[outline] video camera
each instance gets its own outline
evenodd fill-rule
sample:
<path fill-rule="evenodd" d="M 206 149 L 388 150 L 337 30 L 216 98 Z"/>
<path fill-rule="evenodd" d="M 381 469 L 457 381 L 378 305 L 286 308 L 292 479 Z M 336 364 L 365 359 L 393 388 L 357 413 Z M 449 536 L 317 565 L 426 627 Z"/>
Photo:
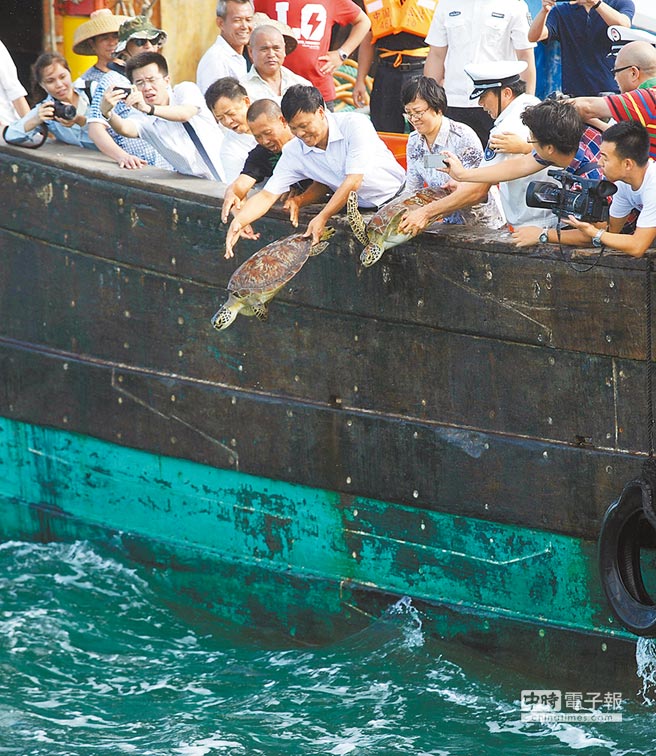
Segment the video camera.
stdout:
<path fill-rule="evenodd" d="M 529 207 L 550 209 L 556 215 L 561 218 L 567 218 L 570 214 L 580 220 L 593 223 L 607 221 L 609 216 L 609 204 L 608 199 L 617 191 L 617 187 L 612 182 L 605 180 L 597 180 L 581 177 L 560 169 L 550 169 L 547 174 L 559 182 L 561 186 L 545 181 L 533 181 L 529 183 L 526 192 L 526 203 Z"/>

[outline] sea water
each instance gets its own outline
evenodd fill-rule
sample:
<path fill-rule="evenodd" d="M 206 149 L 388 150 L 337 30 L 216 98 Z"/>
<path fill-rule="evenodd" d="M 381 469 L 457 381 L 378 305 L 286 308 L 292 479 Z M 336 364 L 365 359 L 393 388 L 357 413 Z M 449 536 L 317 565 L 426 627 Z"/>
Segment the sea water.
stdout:
<path fill-rule="evenodd" d="M 656 709 L 653 700 L 654 647 L 642 643 L 638 653 L 644 675 L 621 706 L 622 722 L 586 724 L 525 722 L 520 717 L 520 692 L 524 682 L 509 671 L 453 656 L 424 632 L 421 615 L 407 598 L 390 607 L 386 615 L 352 636 L 321 647 L 301 647 L 262 628 L 240 628 L 180 606 L 151 571 L 86 542 L 41 544 L 9 542 L 0 545 L 0 753 L 21 756 L 91 756 L 133 754 L 156 756 L 354 754 L 437 756 L 524 756 L 535 749 L 547 756 L 566 754 L 629 756 L 655 753 Z"/>

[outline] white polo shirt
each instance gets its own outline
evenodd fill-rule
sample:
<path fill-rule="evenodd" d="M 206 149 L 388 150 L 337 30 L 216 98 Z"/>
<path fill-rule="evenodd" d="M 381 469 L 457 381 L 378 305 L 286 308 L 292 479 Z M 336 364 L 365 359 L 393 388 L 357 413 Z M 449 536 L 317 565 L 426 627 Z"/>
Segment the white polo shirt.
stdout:
<path fill-rule="evenodd" d="M 233 77 L 239 80 L 247 74 L 247 63 L 245 57 L 236 51 L 219 35 L 214 43 L 204 54 L 198 64 L 196 82 L 203 95 L 211 84 L 222 77 Z"/>
<path fill-rule="evenodd" d="M 13 100 L 27 96 L 27 92 L 18 79 L 17 70 L 15 65 L 7 49 L 1 41 L 0 43 L 0 124 L 10 124 L 17 120 L 19 116 L 14 107 Z"/>
<path fill-rule="evenodd" d="M 426 40 L 426 44 L 437 47 L 448 47 L 445 63 L 445 74 L 444 85 L 449 105 L 455 107 L 477 107 L 477 100 L 470 100 L 469 96 L 473 90 L 473 82 L 463 69 L 467 64 L 516 59 L 515 51 L 533 48 L 535 44 L 528 41 L 529 20 L 530 14 L 525 0 L 440 0 L 436 8 Z"/>
<path fill-rule="evenodd" d="M 503 209 L 508 223 L 515 228 L 528 225 L 544 228 L 556 226 L 557 216 L 548 209 L 531 208 L 526 205 L 526 189 L 531 181 L 547 181 L 555 183 L 547 174 L 548 168 L 542 170 L 529 176 L 506 182 L 500 182 L 499 187 Z M 529 139 L 530 131 L 521 120 L 521 115 L 526 107 L 538 104 L 540 100 L 533 95 L 523 94 L 515 98 L 501 113 L 494 122 L 489 138 L 505 132 L 515 134 L 525 139 Z M 491 149 L 488 142 L 484 152 L 484 156 L 481 166 L 495 165 L 518 156 L 511 153 L 496 152 Z"/>
<path fill-rule="evenodd" d="M 241 173 L 246 159 L 249 153 L 257 144 L 255 138 L 249 133 L 242 134 L 227 129 L 223 129 L 224 139 L 221 148 L 221 159 L 224 167 L 226 179 L 226 183 L 232 183 Z"/>
<path fill-rule="evenodd" d="M 173 167 L 178 173 L 214 179 L 206 163 L 197 150 L 182 122 L 171 121 L 158 117 L 151 117 L 140 114 L 133 119 L 139 130 L 139 136 L 151 144 Z M 221 158 L 221 147 L 223 140 L 223 135 L 207 106 L 198 86 L 192 82 L 182 82 L 169 91 L 169 105 L 196 105 L 199 109 L 198 114 L 192 117 L 189 122 L 194 129 L 221 179 L 225 182 L 225 173 Z"/>
<path fill-rule="evenodd" d="M 633 190 L 630 185 L 622 181 L 615 182 L 618 191 L 613 195 L 610 210 L 610 216 L 617 218 L 624 218 L 634 209 L 638 210 L 639 214 L 636 224 L 636 228 L 656 228 L 656 162 L 650 161 L 641 186 L 637 190 Z"/>
<path fill-rule="evenodd" d="M 342 184 L 348 174 L 363 174 L 363 181 L 357 193 L 361 207 L 379 207 L 394 196 L 404 183 L 405 173 L 390 151 L 378 136 L 369 118 L 359 113 L 343 113 L 333 114 L 326 111 L 329 129 L 328 143 L 325 150 L 308 146 L 296 137 L 283 146 L 282 155 L 264 189 L 276 195 L 284 194 L 295 183 L 304 179 L 310 179 L 325 184 L 334 191 Z"/>
<path fill-rule="evenodd" d="M 283 95 L 291 86 L 295 85 L 312 86 L 310 81 L 286 68 L 282 66 L 281 71 L 282 76 L 281 95 L 276 94 L 261 77 L 253 65 L 250 70 L 240 82 L 247 91 L 251 102 L 261 99 L 270 99 L 280 105 Z"/>

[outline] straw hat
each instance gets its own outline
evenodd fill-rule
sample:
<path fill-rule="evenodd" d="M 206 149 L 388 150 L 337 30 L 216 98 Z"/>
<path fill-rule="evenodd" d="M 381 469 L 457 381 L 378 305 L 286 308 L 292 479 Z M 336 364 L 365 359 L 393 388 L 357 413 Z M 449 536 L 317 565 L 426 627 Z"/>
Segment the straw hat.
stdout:
<path fill-rule="evenodd" d="M 92 12 L 90 16 L 90 20 L 77 27 L 74 33 L 73 48 L 73 53 L 80 55 L 95 55 L 94 51 L 90 44 L 90 40 L 99 35 L 110 33 L 118 33 L 119 27 L 129 17 L 112 14 L 110 10 L 105 8 Z"/>
<path fill-rule="evenodd" d="M 253 29 L 263 25 L 274 27 L 283 35 L 285 42 L 286 55 L 288 55 L 296 49 L 298 43 L 293 31 L 288 25 L 270 18 L 266 13 L 260 12 L 256 12 L 253 17 L 254 24 Z"/>

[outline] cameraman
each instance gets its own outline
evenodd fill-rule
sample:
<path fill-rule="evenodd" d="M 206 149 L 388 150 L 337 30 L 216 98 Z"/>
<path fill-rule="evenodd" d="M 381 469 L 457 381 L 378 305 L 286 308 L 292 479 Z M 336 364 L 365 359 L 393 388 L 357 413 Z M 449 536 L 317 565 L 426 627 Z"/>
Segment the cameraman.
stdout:
<path fill-rule="evenodd" d="M 609 230 L 576 219 L 570 215 L 568 221 L 577 231 L 564 231 L 561 235 L 563 243 L 570 244 L 592 243 L 596 247 L 608 246 L 635 257 L 642 257 L 656 238 L 656 164 L 649 159 L 649 137 L 646 128 L 635 121 L 626 121 L 611 126 L 604 132 L 600 157 L 600 163 L 606 179 L 617 184 L 617 192 L 613 197 L 610 209 Z M 634 209 L 640 211 L 633 234 L 619 233 Z"/>
<path fill-rule="evenodd" d="M 501 163 L 472 169 L 465 169 L 459 159 L 452 153 L 444 152 L 448 164 L 444 171 L 457 181 L 485 182 L 491 184 L 510 181 L 532 175 L 547 167 L 556 166 L 574 175 L 592 179 L 601 179 L 601 174 L 596 159 L 599 152 L 600 133 L 593 129 L 586 128 L 578 113 L 566 100 L 547 99 L 535 105 L 527 107 L 521 115 L 521 121 L 530 131 L 529 143 L 533 145 L 533 152 L 508 159 Z M 536 243 L 543 229 L 526 225 L 515 230 L 512 237 L 518 246 L 529 246 Z"/>

